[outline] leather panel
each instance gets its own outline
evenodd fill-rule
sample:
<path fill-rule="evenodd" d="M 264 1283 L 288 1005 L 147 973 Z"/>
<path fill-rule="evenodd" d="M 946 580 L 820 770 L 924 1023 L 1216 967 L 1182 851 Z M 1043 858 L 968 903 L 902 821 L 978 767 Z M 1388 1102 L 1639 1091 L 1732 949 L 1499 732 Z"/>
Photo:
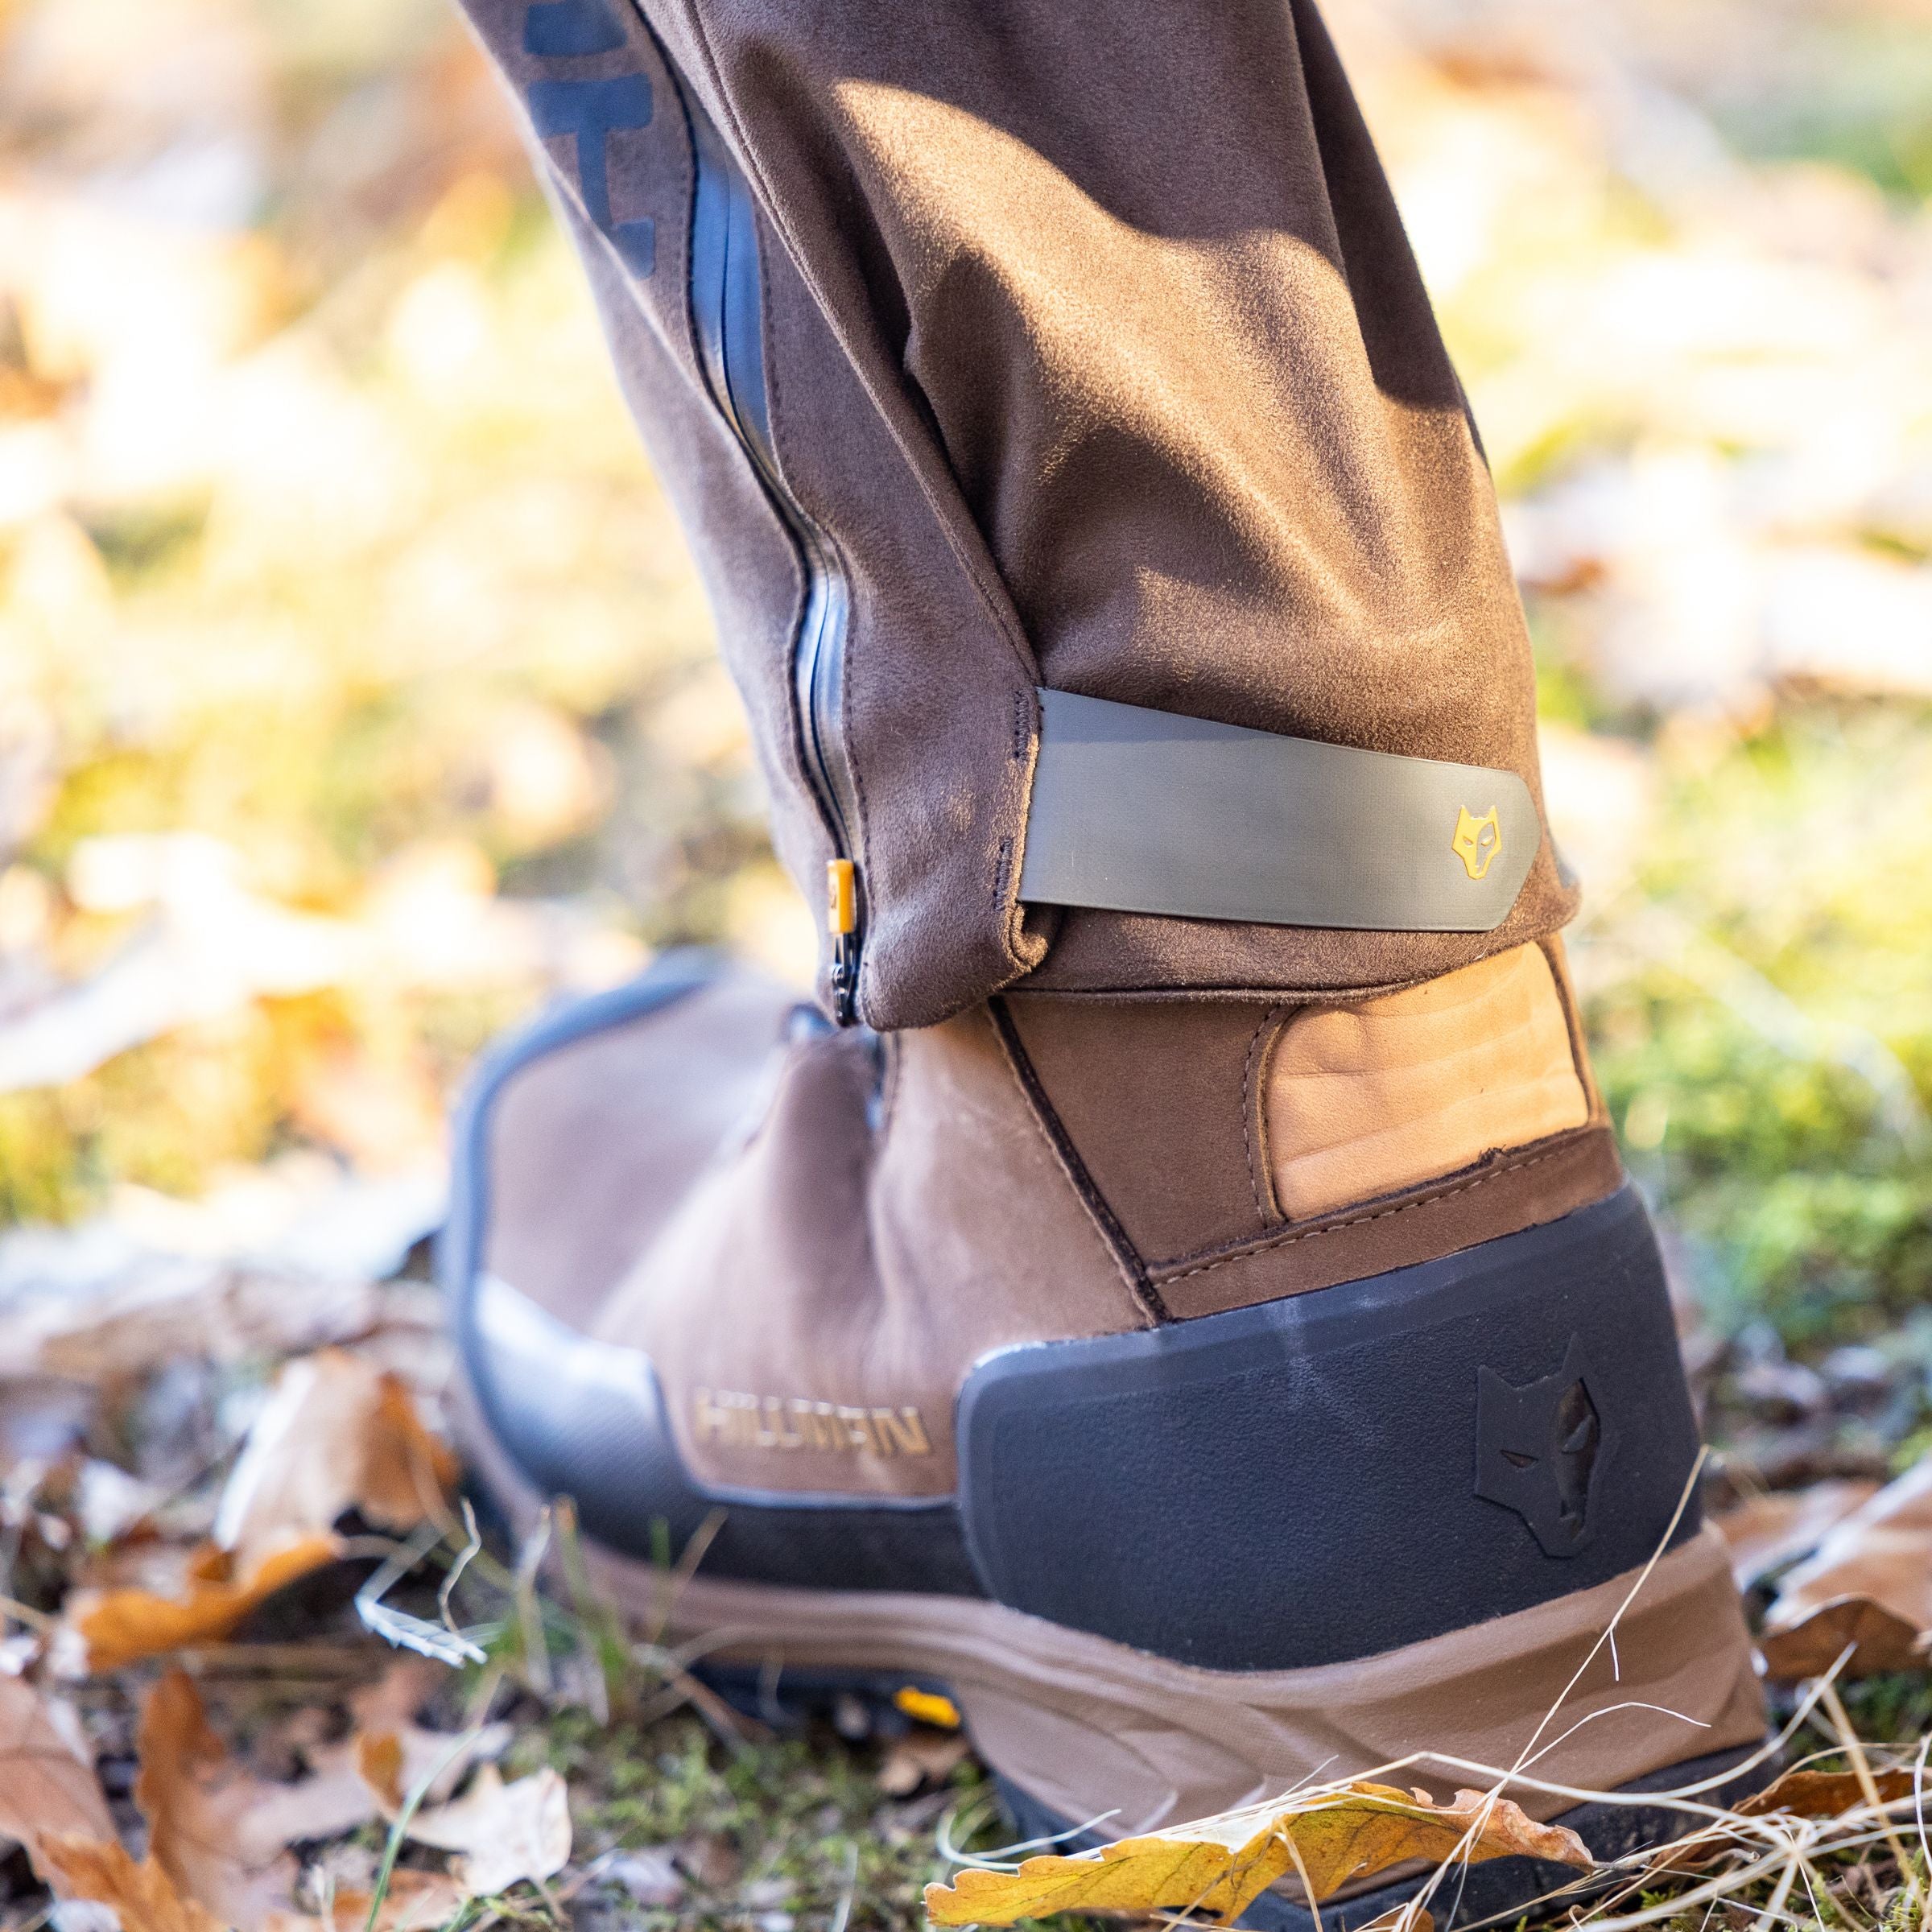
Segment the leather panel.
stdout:
<path fill-rule="evenodd" d="M 1137 1252 L 1151 1263 L 1259 1234 L 1277 1219 L 1253 1092 L 1280 1009 L 1240 1001 L 1112 1002 L 1014 993 L 1003 1001 L 1042 1089 L 1092 1179 Z"/>
<path fill-rule="evenodd" d="M 1517 1148 L 1584 1125 L 1590 1104 L 1575 1063 L 1563 1004 L 1544 952 L 1528 944 L 1423 985 L 1348 1006 L 1302 1009 L 1282 1026 L 1267 1063 L 1262 1104 L 1274 1195 L 1290 1221 L 1311 1218 L 1466 1168 L 1493 1150 Z"/>
<path fill-rule="evenodd" d="M 1624 1176 L 1612 1135 L 1606 1126 L 1591 1125 L 1545 1142 L 1494 1155 L 1460 1172 L 1377 1201 L 1360 1203 L 1243 1244 L 1174 1261 L 1152 1272 L 1150 1281 L 1170 1315 L 1180 1319 L 1324 1289 L 1445 1255 L 1557 1220 L 1614 1191 Z"/>
<path fill-rule="evenodd" d="M 877 1041 L 857 1030 L 828 1034 L 792 1050 L 759 1130 L 703 1174 L 597 1317 L 600 1337 L 646 1350 L 657 1367 L 679 1451 L 696 1478 L 710 1485 L 811 1495 L 947 1496 L 955 1486 L 952 1400 L 971 1364 L 989 1349 L 1046 1337 L 1110 1332 L 1146 1323 L 1146 1311 L 1035 1119 L 984 1008 L 943 1025 Z M 791 1406 L 795 1402 L 861 1413 L 844 1447 L 828 1447 Z M 757 1426 L 716 1421 L 720 1393 L 756 1403 Z"/>

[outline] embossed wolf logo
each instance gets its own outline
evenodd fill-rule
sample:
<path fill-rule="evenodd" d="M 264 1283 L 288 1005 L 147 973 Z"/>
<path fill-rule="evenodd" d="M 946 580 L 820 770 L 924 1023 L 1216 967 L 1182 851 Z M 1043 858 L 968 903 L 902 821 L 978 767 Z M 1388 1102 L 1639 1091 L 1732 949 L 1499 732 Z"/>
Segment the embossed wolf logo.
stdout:
<path fill-rule="evenodd" d="M 1476 1495 L 1521 1515 L 1546 1555 L 1559 1558 L 1579 1554 L 1591 1539 L 1591 1507 L 1602 1472 L 1614 1446 L 1614 1433 L 1590 1392 L 1589 1372 L 1580 1337 L 1572 1335 L 1562 1364 L 1554 1374 L 1517 1388 L 1486 1365 L 1478 1369 Z"/>

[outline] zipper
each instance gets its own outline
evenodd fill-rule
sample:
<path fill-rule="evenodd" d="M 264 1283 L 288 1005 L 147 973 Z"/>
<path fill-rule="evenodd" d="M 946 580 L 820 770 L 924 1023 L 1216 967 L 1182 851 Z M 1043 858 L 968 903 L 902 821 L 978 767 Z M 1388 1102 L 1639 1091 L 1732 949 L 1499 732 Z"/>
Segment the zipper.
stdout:
<path fill-rule="evenodd" d="M 801 762 L 834 847 L 828 877 L 828 923 L 832 941 L 831 989 L 835 1019 L 840 1026 L 853 1024 L 862 931 L 858 876 L 852 857 L 857 816 L 856 792 L 841 730 L 845 648 L 851 611 L 848 582 L 832 540 L 791 495 L 778 467 L 771 436 L 763 356 L 762 278 L 754 204 L 745 179 L 700 109 L 687 94 L 683 101 L 693 134 L 696 180 L 690 253 L 691 303 L 696 336 L 712 398 L 750 460 L 799 556 L 807 588 L 791 658 Z"/>

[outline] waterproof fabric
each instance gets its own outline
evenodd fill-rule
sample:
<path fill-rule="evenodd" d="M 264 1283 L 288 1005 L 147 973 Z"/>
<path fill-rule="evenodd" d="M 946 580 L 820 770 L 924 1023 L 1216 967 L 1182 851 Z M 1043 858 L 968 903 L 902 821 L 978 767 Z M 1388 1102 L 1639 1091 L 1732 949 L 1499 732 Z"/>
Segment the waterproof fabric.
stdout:
<path fill-rule="evenodd" d="M 1546 836 L 1509 919 L 1488 934 L 1350 931 L 1022 906 L 1017 895 L 1042 687 L 1353 746 L 1514 770 L 1539 800 L 1530 652 L 1477 440 L 1360 114 L 1320 19 L 1302 0 L 1184 0 L 1155 8 L 1098 0 L 467 0 L 481 35 L 522 101 L 597 294 L 627 394 L 692 537 L 770 786 L 779 851 L 814 900 L 836 835 L 860 869 L 859 1014 L 880 1028 L 931 1023 L 1015 981 L 1061 991 L 1311 994 L 1412 983 L 1551 931 L 1574 910 Z M 758 283 L 733 324 L 755 363 L 764 469 L 734 435 L 700 325 L 716 246 L 692 246 L 712 138 L 749 198 Z M 800 641 L 821 621 L 824 568 L 838 580 L 842 656 L 823 716 L 800 700 Z M 831 807 L 807 751 L 824 734 L 842 772 Z"/>

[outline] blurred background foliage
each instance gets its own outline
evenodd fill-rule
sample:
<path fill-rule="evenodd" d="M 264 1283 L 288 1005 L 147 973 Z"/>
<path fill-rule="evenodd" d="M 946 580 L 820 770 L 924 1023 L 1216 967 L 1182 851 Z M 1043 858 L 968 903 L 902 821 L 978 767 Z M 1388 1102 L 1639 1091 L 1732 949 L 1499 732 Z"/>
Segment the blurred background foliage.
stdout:
<path fill-rule="evenodd" d="M 609 982 L 671 939 L 716 939 L 801 972 L 810 920 L 772 864 L 743 730 L 681 543 L 623 415 L 573 264 L 548 222 L 499 99 L 444 0 L 13 0 L 0 23 L 0 1220 L 181 1231 L 189 1205 L 242 1199 L 264 1162 L 312 1191 L 345 1176 L 406 1180 L 432 1219 L 444 1100 L 492 1030 L 556 989 Z M 1589 897 L 1572 942 L 1608 1099 L 1724 1363 L 1737 1430 L 1773 1420 L 1822 1463 L 1885 1461 L 1923 1438 L 1932 1323 L 1932 9 L 1908 0 L 1334 0 L 1329 10 L 1389 162 L 1494 464 L 1542 671 L 1551 814 Z"/>

